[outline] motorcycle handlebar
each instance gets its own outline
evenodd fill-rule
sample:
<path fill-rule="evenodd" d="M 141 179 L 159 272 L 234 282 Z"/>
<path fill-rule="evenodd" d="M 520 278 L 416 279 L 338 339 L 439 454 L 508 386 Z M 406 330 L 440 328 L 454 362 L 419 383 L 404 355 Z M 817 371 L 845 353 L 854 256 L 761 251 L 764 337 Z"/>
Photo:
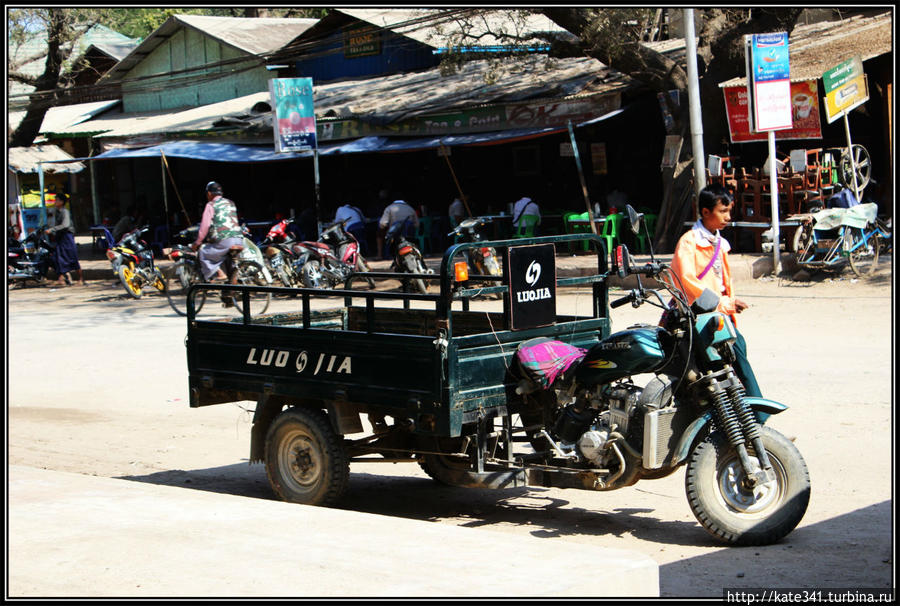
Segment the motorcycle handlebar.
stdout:
<path fill-rule="evenodd" d="M 626 304 L 633 300 L 633 293 L 630 293 L 624 297 L 618 299 L 613 301 L 609 304 L 610 308 L 616 308 Z"/>

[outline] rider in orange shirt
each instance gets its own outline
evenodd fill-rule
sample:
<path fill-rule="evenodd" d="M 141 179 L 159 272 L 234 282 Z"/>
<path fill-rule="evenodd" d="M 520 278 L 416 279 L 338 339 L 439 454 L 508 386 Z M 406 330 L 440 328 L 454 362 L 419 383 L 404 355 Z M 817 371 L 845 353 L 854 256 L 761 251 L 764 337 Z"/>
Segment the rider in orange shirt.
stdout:
<path fill-rule="evenodd" d="M 735 370 L 749 396 L 761 397 L 759 386 L 747 358 L 745 339 L 737 329 L 736 315 L 747 309 L 748 305 L 734 295 L 728 255 L 730 248 L 728 241 L 718 232 L 731 222 L 732 198 L 724 187 L 713 185 L 702 190 L 698 196 L 698 207 L 702 217 L 678 240 L 671 265 L 672 272 L 679 277 L 690 304 L 707 288 L 719 295 L 718 311 L 730 316 L 737 332 Z"/>

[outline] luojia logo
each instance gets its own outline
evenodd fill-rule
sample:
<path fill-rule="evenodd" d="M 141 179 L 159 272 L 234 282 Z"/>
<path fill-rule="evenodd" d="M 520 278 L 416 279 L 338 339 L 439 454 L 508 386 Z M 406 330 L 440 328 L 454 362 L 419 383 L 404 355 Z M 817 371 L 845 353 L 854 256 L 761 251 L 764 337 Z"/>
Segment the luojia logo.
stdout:
<path fill-rule="evenodd" d="M 528 285 L 532 287 L 536 284 L 540 277 L 541 271 L 541 265 L 536 261 L 532 261 L 526 270 L 525 279 Z"/>

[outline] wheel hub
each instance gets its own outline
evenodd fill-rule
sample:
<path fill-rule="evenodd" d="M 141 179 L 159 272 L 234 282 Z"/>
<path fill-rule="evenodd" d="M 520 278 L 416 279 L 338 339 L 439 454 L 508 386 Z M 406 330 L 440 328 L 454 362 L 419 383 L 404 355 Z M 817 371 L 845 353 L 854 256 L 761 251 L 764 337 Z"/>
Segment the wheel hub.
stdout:
<path fill-rule="evenodd" d="M 752 485 L 739 460 L 732 460 L 719 473 L 719 491 L 728 507 L 739 512 L 750 514 L 765 510 L 779 498 L 779 482 L 774 479 Z M 754 457 L 749 457 L 755 469 L 759 469 L 758 460 Z"/>

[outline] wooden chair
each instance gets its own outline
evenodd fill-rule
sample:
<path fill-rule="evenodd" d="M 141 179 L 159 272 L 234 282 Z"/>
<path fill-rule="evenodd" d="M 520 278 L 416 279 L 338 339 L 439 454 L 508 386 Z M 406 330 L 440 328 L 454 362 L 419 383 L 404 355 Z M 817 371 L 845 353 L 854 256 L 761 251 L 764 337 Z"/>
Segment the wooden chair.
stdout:
<path fill-rule="evenodd" d="M 760 179 L 742 179 L 742 190 L 739 197 L 739 208 L 741 219 L 748 221 L 771 221 L 769 205 L 765 204 L 769 197 L 769 187 L 768 180 Z"/>

